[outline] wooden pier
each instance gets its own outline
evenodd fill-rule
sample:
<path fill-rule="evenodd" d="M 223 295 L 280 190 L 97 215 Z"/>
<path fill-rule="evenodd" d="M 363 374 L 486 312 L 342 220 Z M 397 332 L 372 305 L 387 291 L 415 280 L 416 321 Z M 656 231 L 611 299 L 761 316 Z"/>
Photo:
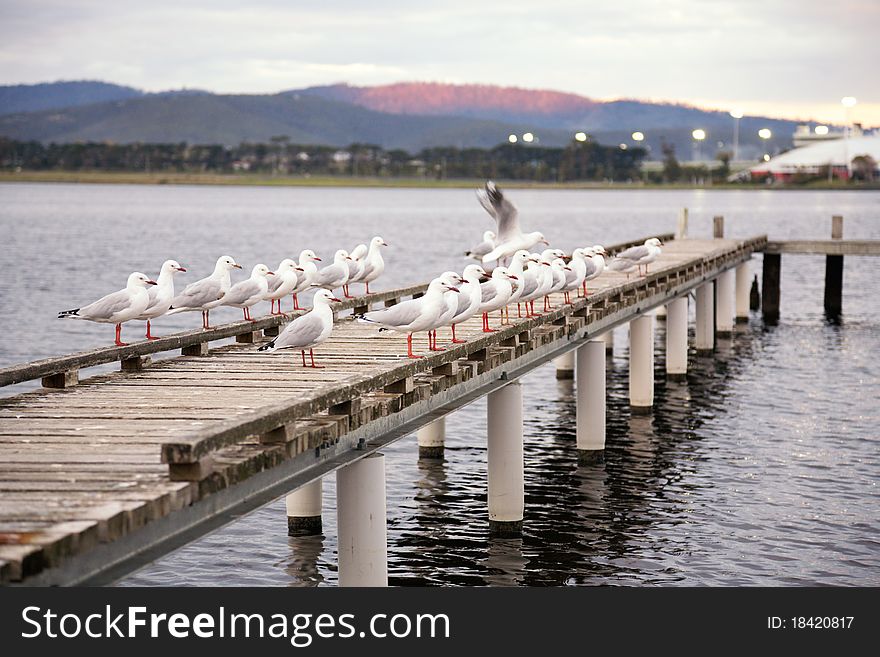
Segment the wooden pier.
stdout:
<path fill-rule="evenodd" d="M 459 327 L 458 333 L 468 341 L 438 353 L 426 352 L 424 335 L 416 337 L 425 359 L 407 360 L 405 338 L 343 317 L 317 355 L 325 370 L 302 369 L 299 353 L 261 354 L 254 347 L 265 335 L 275 333 L 283 320 L 273 317 L 178 334 L 157 340 L 54 358 L 0 370 L 0 386 L 41 379 L 45 388 L 0 399 L 0 583 L 49 584 L 107 583 L 239 516 L 341 468 L 349 468 L 382 448 L 482 396 L 496 392 L 532 370 L 625 323 L 637 321 L 646 346 L 654 333 L 651 312 L 698 289 L 705 292 L 719 276 L 729 276 L 768 244 L 765 235 L 749 239 L 677 239 L 664 234 L 664 251 L 646 278 L 607 273 L 592 283 L 589 297 L 564 306 L 560 294 L 553 299 L 555 310 L 533 319 L 516 319 L 496 333 L 483 334 L 479 317 Z M 422 294 L 427 286 L 419 285 L 345 301 L 339 310 L 357 310 Z M 119 360 L 122 371 L 80 379 L 80 369 Z M 650 408 L 654 392 L 640 383 L 633 405 Z M 730 310 L 720 320 L 733 322 L 732 286 L 717 286 L 732 293 L 716 304 Z M 714 325 L 697 327 L 703 350 L 714 338 Z M 710 293 L 697 313 L 712 318 L 714 297 Z M 182 355 L 150 363 L 150 355 L 179 349 Z M 208 342 L 235 337 L 238 342 L 209 349 Z M 600 454 L 605 432 L 598 443 L 589 445 L 585 453 Z M 653 376 L 651 360 L 639 361 L 638 369 Z M 441 344 L 448 345 L 448 329 L 441 329 Z M 499 523 L 515 530 L 516 519 Z M 652 347 L 638 358 L 654 358 Z M 383 468 L 374 458 L 370 469 Z"/>

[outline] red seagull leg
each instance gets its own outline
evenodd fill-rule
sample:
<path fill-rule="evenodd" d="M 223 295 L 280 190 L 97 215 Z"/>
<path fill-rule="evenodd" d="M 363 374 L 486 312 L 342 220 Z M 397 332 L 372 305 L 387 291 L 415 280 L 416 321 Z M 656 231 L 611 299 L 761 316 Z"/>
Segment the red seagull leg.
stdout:
<path fill-rule="evenodd" d="M 518 313 L 518 318 L 522 318 L 520 301 L 517 303 Z"/>
<path fill-rule="evenodd" d="M 414 354 L 412 350 L 412 344 L 413 334 L 407 334 L 407 347 L 408 357 L 413 359 L 422 358 L 422 357 Z"/>
<path fill-rule="evenodd" d="M 321 369 L 325 367 L 325 366 L 316 365 L 315 362 L 314 358 L 313 349 L 310 349 L 311 367 L 317 369 Z"/>
<path fill-rule="evenodd" d="M 145 336 L 147 340 L 155 340 L 159 339 L 159 337 L 151 335 L 151 325 L 150 320 L 147 320 L 146 325 L 146 336 Z"/>
<path fill-rule="evenodd" d="M 294 308 L 292 309 L 296 310 L 300 310 L 301 309 L 298 304 L 298 299 L 297 294 L 294 293 L 292 296 L 293 296 Z"/>
<path fill-rule="evenodd" d="M 303 367 L 307 367 L 305 358 L 305 354 L 304 350 L 301 350 L 302 362 Z"/>
<path fill-rule="evenodd" d="M 483 333 L 495 332 L 495 330 L 489 327 L 489 323 L 488 312 L 483 312 Z"/>
<path fill-rule="evenodd" d="M 456 326 L 454 323 L 452 326 L 452 342 L 456 344 L 460 343 L 464 343 L 468 341 L 465 340 L 457 339 L 455 331 Z"/>
<path fill-rule="evenodd" d="M 365 294 L 370 294 L 369 283 L 370 282 L 366 282 L 365 285 Z"/>
<path fill-rule="evenodd" d="M 431 350 L 434 351 L 445 351 L 445 348 L 441 348 L 437 346 L 437 335 L 438 331 L 435 329 L 433 332 L 433 344 Z"/>
<path fill-rule="evenodd" d="M 121 342 L 121 332 L 122 324 L 116 324 L 115 333 L 115 342 L 116 346 L 127 346 L 127 343 Z"/>

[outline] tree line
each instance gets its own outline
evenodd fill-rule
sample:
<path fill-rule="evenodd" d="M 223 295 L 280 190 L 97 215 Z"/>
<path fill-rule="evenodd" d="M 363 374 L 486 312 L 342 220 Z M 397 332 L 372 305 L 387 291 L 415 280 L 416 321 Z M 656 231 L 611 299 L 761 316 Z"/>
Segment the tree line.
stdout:
<path fill-rule="evenodd" d="M 278 136 L 265 143 L 243 143 L 237 146 L 151 143 L 118 144 L 97 142 L 46 144 L 36 141 L 16 141 L 0 137 L 0 168 L 7 170 L 35 170 L 212 173 L 247 173 L 295 176 L 337 176 L 502 179 L 554 182 L 579 181 L 624 181 L 641 179 L 640 166 L 646 154 L 645 149 L 605 146 L 590 140 L 583 142 L 573 141 L 565 147 L 545 147 L 536 145 L 504 144 L 489 149 L 475 148 L 431 147 L 413 154 L 401 149 L 387 149 L 371 144 L 352 144 L 344 148 L 291 143 L 287 137 Z"/>

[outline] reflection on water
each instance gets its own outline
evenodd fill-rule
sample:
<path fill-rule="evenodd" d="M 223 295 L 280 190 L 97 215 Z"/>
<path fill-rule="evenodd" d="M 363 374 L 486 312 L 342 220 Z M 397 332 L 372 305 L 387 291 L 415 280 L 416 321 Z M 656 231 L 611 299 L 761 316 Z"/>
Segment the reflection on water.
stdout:
<path fill-rule="evenodd" d="M 526 487 L 525 529 L 522 539 L 489 539 L 486 506 L 485 399 L 448 417 L 445 460 L 419 462 L 415 437 L 395 443 L 386 452 L 390 583 L 394 585 L 532 586 L 543 585 L 880 585 L 878 458 L 880 319 L 880 258 L 846 258 L 842 321 L 827 322 L 822 305 L 823 258 L 783 257 L 780 325 L 765 328 L 756 315 L 710 356 L 691 355 L 688 380 L 674 383 L 664 377 L 664 322 L 656 322 L 655 412 L 649 417 L 629 413 L 626 329 L 617 330 L 614 356 L 608 359 L 608 425 L 604 463 L 577 467 L 574 383 L 556 380 L 551 366 L 523 378 Z M 308 245 L 326 254 L 356 235 L 360 241 L 377 231 L 391 243 L 387 285 L 422 280 L 430 272 L 461 265 L 458 234 L 477 234 L 487 225 L 471 194 L 455 190 L 302 190 L 3 185 L 3 261 L 46 262 L 62 245 L 80 256 L 54 268 L 11 268 L 0 280 L 2 306 L 56 310 L 115 286 L 111 273 L 152 267 L 173 253 L 199 274 L 219 253 L 229 251 L 249 266 L 259 259 L 271 263 Z M 843 213 L 852 238 L 880 239 L 880 194 L 689 192 L 516 192 L 522 216 L 561 244 L 608 242 L 672 228 L 678 207 L 690 206 L 693 233 L 709 235 L 712 214 L 724 214 L 732 236 L 768 232 L 775 238 L 827 238 L 830 214 Z M 123 581 L 122 585 L 336 585 L 335 477 L 324 482 L 324 536 L 287 537 L 284 501 L 279 500 L 159 560 Z M 70 322 L 36 321 L 25 331 L 13 313 L 0 313 L 0 365 L 108 342 L 105 328 Z M 129 226 L 148 222 L 157 237 L 130 250 Z M 289 244 L 261 244 L 261 231 L 241 232 L 249 222 L 273 233 L 291 235 Z M 428 252 L 419 251 L 423 233 L 411 226 L 445 226 Z M 163 330 L 183 329 L 199 319 L 180 315 L 166 321 Z M 318 220 L 328 227 L 321 235 L 302 235 L 302 226 Z M 89 272 L 95 258 L 105 264 L 102 273 Z"/>

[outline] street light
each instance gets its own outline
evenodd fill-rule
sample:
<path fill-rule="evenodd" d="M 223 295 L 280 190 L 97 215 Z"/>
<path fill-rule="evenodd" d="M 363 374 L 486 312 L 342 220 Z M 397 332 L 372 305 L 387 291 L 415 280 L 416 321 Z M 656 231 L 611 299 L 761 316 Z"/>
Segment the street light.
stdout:
<path fill-rule="evenodd" d="M 734 146 L 733 161 L 738 161 L 739 124 L 740 119 L 745 115 L 742 110 L 739 109 L 735 109 L 729 112 L 730 116 L 734 119 Z"/>
<path fill-rule="evenodd" d="M 828 134 L 829 130 L 828 126 L 824 125 L 819 125 L 814 128 L 815 135 L 824 136 Z"/>
<path fill-rule="evenodd" d="M 695 129 L 692 131 L 692 135 L 694 142 L 694 160 L 698 162 L 701 158 L 701 150 L 700 152 L 701 142 L 707 137 L 706 131 L 702 129 Z"/>
<path fill-rule="evenodd" d="M 645 136 L 642 132 L 638 131 L 637 131 L 632 133 L 631 137 L 632 137 L 633 141 L 640 142 L 644 140 Z"/>
<path fill-rule="evenodd" d="M 758 135 L 761 139 L 766 140 L 770 139 L 772 136 L 772 131 L 767 128 L 763 128 L 758 131 Z"/>
<path fill-rule="evenodd" d="M 587 140 L 587 135 L 584 131 L 580 131 L 575 134 L 575 139 L 580 142 L 586 142 Z"/>
<path fill-rule="evenodd" d="M 522 135 L 522 140 L 527 143 L 531 143 L 534 139 L 534 135 L 530 132 L 527 132 Z"/>
<path fill-rule="evenodd" d="M 511 133 L 508 137 L 508 141 L 513 144 L 513 143 L 517 143 L 518 139 L 517 135 Z"/>

